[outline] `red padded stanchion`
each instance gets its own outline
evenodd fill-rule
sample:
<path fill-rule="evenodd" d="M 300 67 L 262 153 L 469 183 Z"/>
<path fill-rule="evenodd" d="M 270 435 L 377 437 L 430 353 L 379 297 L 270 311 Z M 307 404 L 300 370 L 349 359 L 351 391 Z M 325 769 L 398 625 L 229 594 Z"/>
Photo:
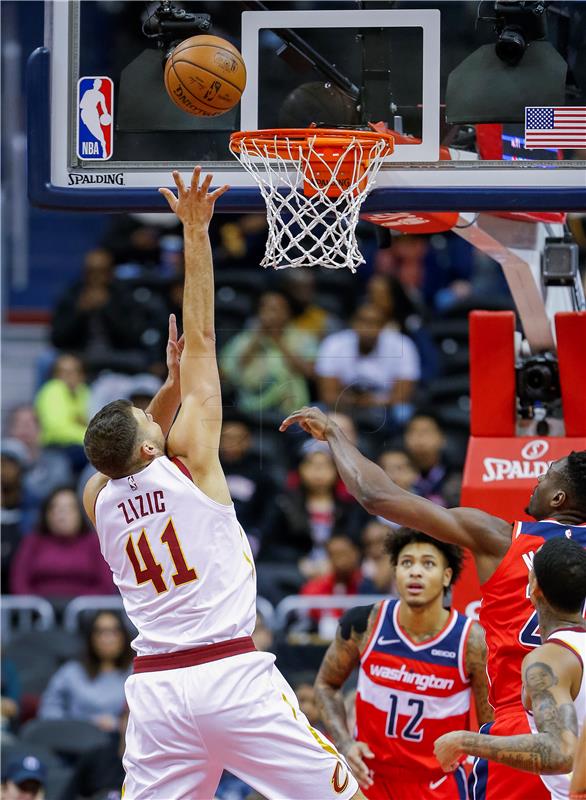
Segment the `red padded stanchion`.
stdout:
<path fill-rule="evenodd" d="M 471 435 L 500 437 L 515 436 L 515 370 L 514 335 L 515 317 L 512 311 L 499 312 L 473 311 L 470 315 L 470 333 L 469 337 L 470 357 Z"/>
<path fill-rule="evenodd" d="M 564 419 L 566 436 L 586 436 L 586 312 L 564 312 L 555 315 L 555 321 L 557 337 L 559 367 Z"/>

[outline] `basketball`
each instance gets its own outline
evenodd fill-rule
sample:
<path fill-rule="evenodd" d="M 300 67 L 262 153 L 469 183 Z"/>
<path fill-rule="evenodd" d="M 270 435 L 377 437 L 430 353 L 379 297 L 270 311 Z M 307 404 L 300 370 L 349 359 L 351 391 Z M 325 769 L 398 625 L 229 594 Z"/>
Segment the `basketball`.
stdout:
<path fill-rule="evenodd" d="M 208 35 L 197 35 L 184 40 L 173 51 L 166 62 L 164 78 L 166 90 L 170 98 L 179 108 L 192 115 L 206 117 L 216 117 L 230 110 L 239 102 L 246 83 L 246 69 L 240 52 L 228 41 L 219 37 Z"/>
<path fill-rule="evenodd" d="M 111 115 L 109 114 L 102 114 L 100 117 L 100 123 L 103 125 L 107 125 L 111 123 Z"/>

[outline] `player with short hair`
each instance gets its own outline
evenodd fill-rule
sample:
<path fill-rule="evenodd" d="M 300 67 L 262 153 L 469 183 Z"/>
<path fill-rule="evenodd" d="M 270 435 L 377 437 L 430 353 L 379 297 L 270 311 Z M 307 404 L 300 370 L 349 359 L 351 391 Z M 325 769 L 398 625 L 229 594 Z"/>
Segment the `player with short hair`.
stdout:
<path fill-rule="evenodd" d="M 386 545 L 394 570 L 399 599 L 391 599 L 350 610 L 341 619 L 335 640 L 329 647 L 316 680 L 316 691 L 324 720 L 338 747 L 345 756 L 369 800 L 400 800 L 409 796 L 421 800 L 459 800 L 466 797 L 466 780 L 463 768 L 448 776 L 443 774 L 433 754 L 433 744 L 439 733 L 469 724 L 470 696 L 473 691 L 480 721 L 493 719 L 487 699 L 486 652 L 483 632 L 478 624 L 458 613 L 445 608 L 445 598 L 461 571 L 463 553 L 459 547 L 437 541 L 416 530 L 403 528 L 388 535 Z M 341 687 L 357 666 L 359 671 L 356 701 L 356 728 L 353 736 L 349 731 Z"/>
<path fill-rule="evenodd" d="M 453 769 L 465 755 L 472 755 L 539 774 L 553 800 L 567 800 L 570 795 L 570 775 L 586 716 L 586 675 L 583 670 L 586 659 L 586 623 L 583 617 L 583 610 L 586 599 L 586 550 L 573 539 L 559 537 L 547 540 L 534 557 L 529 583 L 531 601 L 536 608 L 542 645 L 528 654 L 523 661 L 523 700 L 533 734 L 502 736 L 475 734 L 468 731 L 454 731 L 439 738 L 435 746 L 436 755 L 445 770 Z M 476 772 L 475 781 L 482 781 L 482 773 Z"/>
<path fill-rule="evenodd" d="M 293 413 L 281 424 L 281 431 L 296 423 L 315 438 L 328 441 L 341 477 L 351 494 L 372 514 L 384 517 L 402 525 L 416 527 L 439 540 L 454 543 L 469 549 L 473 554 L 482 589 L 480 622 L 485 631 L 488 650 L 489 700 L 495 711 L 495 721 L 490 733 L 497 735 L 530 733 L 526 714 L 521 702 L 521 664 L 526 654 L 541 643 L 537 634 L 536 613 L 528 598 L 528 580 L 534 554 L 545 541 L 564 533 L 586 547 L 586 451 L 573 452 L 551 464 L 547 472 L 541 476 L 531 496 L 527 512 L 536 522 L 509 522 L 475 508 L 444 508 L 399 488 L 381 468 L 363 456 L 320 409 L 307 407 Z M 476 783 L 474 800 L 545 800 L 548 796 L 539 777 L 491 762 L 485 783 Z"/>
<path fill-rule="evenodd" d="M 99 412 L 90 423 L 84 440 L 88 457 L 101 473 L 90 479 L 84 493 L 84 505 L 98 532 L 101 549 L 112 570 L 127 613 L 139 633 L 132 646 L 139 652 L 125 690 L 130 712 L 123 763 L 126 773 L 124 800 L 211 799 L 225 768 L 269 798 L 358 800 L 363 797 L 342 756 L 305 718 L 291 689 L 274 666 L 274 655 L 257 651 L 251 637 L 255 622 L 256 574 L 249 543 L 237 519 L 219 459 L 222 414 L 220 385 L 215 348 L 213 266 L 208 230 L 215 202 L 229 187 L 208 191 L 213 176 L 201 180 L 198 166 L 187 188 L 178 172 L 173 173 L 178 195 L 165 188 L 160 190 L 183 225 L 185 250 L 184 345 L 180 358 L 180 380 L 160 391 L 146 413 L 123 401 L 114 401 Z M 173 421 L 179 398 L 182 406 Z"/>

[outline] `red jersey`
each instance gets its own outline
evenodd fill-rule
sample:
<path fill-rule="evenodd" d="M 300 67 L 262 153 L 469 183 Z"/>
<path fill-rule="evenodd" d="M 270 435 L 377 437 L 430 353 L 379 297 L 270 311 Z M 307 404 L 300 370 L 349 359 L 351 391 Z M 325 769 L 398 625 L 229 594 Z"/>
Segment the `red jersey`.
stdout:
<path fill-rule="evenodd" d="M 541 644 L 538 631 L 537 614 L 529 599 L 528 580 L 534 555 L 542 544 L 548 539 L 565 535 L 574 539 L 586 547 L 586 524 L 577 526 L 561 524 L 552 520 L 545 520 L 537 522 L 514 522 L 512 540 L 509 549 L 490 579 L 482 587 L 482 600 L 479 616 L 480 622 L 485 631 L 488 652 L 487 661 L 487 670 L 489 681 L 489 700 L 495 711 L 495 720 L 510 713 L 523 713 L 521 701 L 521 688 L 522 684 L 521 667 L 525 655 L 533 648 Z"/>
<path fill-rule="evenodd" d="M 415 775 L 422 783 L 440 779 L 444 775 L 433 753 L 434 742 L 439 736 L 450 731 L 468 728 L 471 694 L 470 683 L 465 670 L 465 648 L 472 621 L 452 610 L 445 628 L 432 639 L 416 643 L 401 629 L 398 619 L 400 601 L 393 599 L 382 602 L 373 632 L 361 658 L 356 701 L 356 739 L 367 743 L 376 757 L 367 763 L 374 772 L 374 780 L 387 776 L 397 780 L 397 769 L 404 770 L 406 781 L 413 781 Z"/>

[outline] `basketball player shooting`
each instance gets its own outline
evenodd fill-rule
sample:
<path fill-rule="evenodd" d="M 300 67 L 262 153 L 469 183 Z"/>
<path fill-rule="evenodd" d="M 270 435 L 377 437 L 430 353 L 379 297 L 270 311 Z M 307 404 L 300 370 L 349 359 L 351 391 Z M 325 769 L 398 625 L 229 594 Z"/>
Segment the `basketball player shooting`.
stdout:
<path fill-rule="evenodd" d="M 459 800 L 466 795 L 465 771 L 458 765 L 450 775 L 442 774 L 433 752 L 434 739 L 444 733 L 469 726 L 470 698 L 474 694 L 478 718 L 482 723 L 493 719 L 487 699 L 486 652 L 484 633 L 478 624 L 453 610 L 444 608 L 446 591 L 458 580 L 464 555 L 460 547 L 435 540 L 419 531 L 403 528 L 389 534 L 386 545 L 394 570 L 396 589 L 399 597 L 349 610 L 341 618 L 336 637 L 326 653 L 316 680 L 316 694 L 324 720 L 338 747 L 345 756 L 369 800 L 401 800 L 406 797 L 421 800 Z M 359 668 L 354 732 L 350 733 L 341 688 L 355 668 Z"/>
<path fill-rule="evenodd" d="M 576 542 L 563 536 L 547 540 L 535 555 L 529 583 L 530 598 L 537 611 L 540 636 L 543 644 L 525 656 L 522 667 L 523 681 L 522 697 L 533 733 L 528 735 L 498 736 L 477 734 L 466 731 L 452 731 L 440 737 L 435 744 L 435 753 L 445 770 L 455 769 L 465 755 L 477 755 L 489 760 L 539 774 L 554 800 L 567 800 L 570 796 L 571 771 L 586 717 L 586 676 L 583 666 L 586 661 L 586 623 L 583 617 L 583 610 L 586 599 L 586 550 Z"/>
<path fill-rule="evenodd" d="M 166 385 L 146 413 L 121 399 L 105 406 L 90 422 L 85 439 L 86 453 L 99 474 L 90 479 L 84 493 L 84 507 L 95 525 L 104 557 L 109 563 L 129 617 L 139 632 L 132 645 L 138 654 L 125 690 L 130 713 L 123 762 L 126 773 L 124 800 L 203 800 L 213 797 L 223 770 L 229 770 L 267 798 L 364 800 L 357 783 L 336 748 L 310 725 L 289 686 L 274 666 L 274 655 L 256 651 L 251 638 L 255 622 L 256 575 L 252 555 L 245 533 L 238 523 L 218 454 L 222 416 L 220 384 L 215 349 L 213 265 L 208 230 L 215 202 L 229 187 L 209 191 L 212 175 L 202 179 L 197 166 L 187 188 L 178 172 L 173 175 L 178 194 L 164 188 L 160 190 L 183 225 L 185 254 L 184 347 L 180 357 L 180 396 Z M 170 424 L 180 398 L 181 407 L 174 422 Z"/>
<path fill-rule="evenodd" d="M 536 522 L 509 522 L 474 508 L 444 508 L 398 487 L 380 467 L 363 456 L 348 440 L 337 425 L 319 409 L 306 407 L 290 415 L 281 423 L 281 432 L 296 423 L 315 438 L 328 442 L 339 472 L 349 491 L 369 513 L 386 518 L 404 526 L 419 529 L 440 540 L 468 548 L 474 557 L 482 591 L 480 622 L 485 630 L 488 652 L 489 700 L 494 710 L 495 720 L 490 729 L 492 735 L 527 734 L 531 732 L 521 700 L 521 665 L 525 655 L 540 644 L 537 630 L 537 615 L 530 603 L 527 590 L 532 559 L 539 546 L 553 537 L 567 535 L 586 548 L 586 451 L 574 452 L 552 464 L 536 485 L 526 511 Z M 476 800 L 547 800 L 551 795 L 537 776 L 517 770 L 505 765 L 477 759 L 471 778 L 472 797 Z"/>

